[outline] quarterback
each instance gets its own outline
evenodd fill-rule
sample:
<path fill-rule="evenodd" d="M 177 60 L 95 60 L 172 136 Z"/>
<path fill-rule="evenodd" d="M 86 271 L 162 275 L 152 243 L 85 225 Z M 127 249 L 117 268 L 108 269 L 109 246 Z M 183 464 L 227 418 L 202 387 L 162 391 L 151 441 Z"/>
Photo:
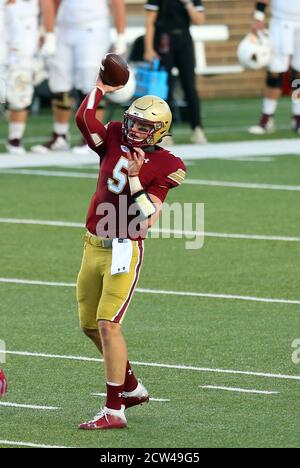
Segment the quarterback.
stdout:
<path fill-rule="evenodd" d="M 267 87 L 265 97 L 263 103 L 263 112 L 259 124 L 250 128 L 249 132 L 253 134 L 260 135 L 275 132 L 274 118 L 282 91 L 284 76 L 291 66 L 292 70 L 292 81 L 295 82 L 300 79 L 300 0 L 263 0 L 256 3 L 256 9 L 254 15 L 253 31 L 256 32 L 265 28 L 265 16 L 268 4 L 270 4 L 272 12 L 272 17 L 270 25 L 270 36 L 272 51 L 272 56 L 267 75 L 266 83 Z M 295 131 L 300 134 L 300 99 L 292 101 L 292 126 Z"/>
<path fill-rule="evenodd" d="M 105 407 L 90 421 L 79 425 L 80 429 L 92 430 L 97 429 L 124 428 L 127 424 L 124 409 L 150 401 L 148 391 L 136 378 L 127 357 L 127 348 L 122 332 L 122 323 L 130 303 L 140 275 L 144 252 L 144 241 L 148 229 L 158 219 L 162 205 L 170 189 L 177 187 L 184 181 L 186 169 L 181 159 L 157 145 L 168 132 L 172 121 L 172 115 L 166 102 L 156 96 L 147 96 L 137 99 L 124 114 L 124 122 L 111 122 L 104 126 L 96 117 L 97 108 L 104 95 L 119 89 L 106 85 L 99 79 L 96 86 L 84 100 L 76 115 L 77 124 L 88 144 L 100 156 L 100 170 L 97 188 L 91 202 L 87 218 L 87 231 L 85 238 L 83 259 L 77 285 L 77 295 L 81 328 L 104 356 L 107 397 Z"/>

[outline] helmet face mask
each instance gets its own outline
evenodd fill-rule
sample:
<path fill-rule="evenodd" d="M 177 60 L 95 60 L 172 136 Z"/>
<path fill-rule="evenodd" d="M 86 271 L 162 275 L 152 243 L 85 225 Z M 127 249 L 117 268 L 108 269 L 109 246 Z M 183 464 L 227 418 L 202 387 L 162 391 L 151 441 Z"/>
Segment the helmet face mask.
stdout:
<path fill-rule="evenodd" d="M 170 128 L 172 120 L 172 115 L 168 104 L 163 100 L 155 96 L 145 96 L 133 102 L 129 109 L 125 112 L 123 128 L 123 134 L 124 142 L 132 146 L 138 147 L 149 146 L 153 146 L 160 142 L 163 137 L 167 134 Z"/>

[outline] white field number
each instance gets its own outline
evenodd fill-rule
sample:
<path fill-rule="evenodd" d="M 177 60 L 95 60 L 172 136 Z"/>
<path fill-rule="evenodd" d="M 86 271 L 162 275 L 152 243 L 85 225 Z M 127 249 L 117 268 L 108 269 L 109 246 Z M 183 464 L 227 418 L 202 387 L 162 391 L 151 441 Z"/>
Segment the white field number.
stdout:
<path fill-rule="evenodd" d="M 113 171 L 113 179 L 109 178 L 108 181 L 108 189 L 112 192 L 116 194 L 118 194 L 122 193 L 127 183 L 128 178 L 127 175 L 122 172 L 123 169 L 128 169 L 128 159 L 122 156 L 119 160 L 115 167 Z"/>

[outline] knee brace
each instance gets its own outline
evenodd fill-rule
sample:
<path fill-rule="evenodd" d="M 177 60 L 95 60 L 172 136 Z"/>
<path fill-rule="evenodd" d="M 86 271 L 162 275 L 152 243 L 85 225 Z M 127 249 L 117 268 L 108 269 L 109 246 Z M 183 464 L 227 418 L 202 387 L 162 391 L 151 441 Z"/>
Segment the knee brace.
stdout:
<path fill-rule="evenodd" d="M 71 110 L 73 101 L 71 94 L 68 92 L 64 92 L 60 93 L 55 93 L 53 94 L 52 103 L 53 109 L 60 110 Z"/>
<path fill-rule="evenodd" d="M 31 105 L 34 91 L 31 74 L 28 70 L 16 69 L 12 69 L 8 71 L 6 86 L 6 96 L 9 110 L 16 111 L 20 111 L 27 110 Z"/>
<path fill-rule="evenodd" d="M 275 73 L 268 71 L 267 78 L 266 82 L 268 87 L 273 88 L 280 88 L 280 90 L 283 86 L 284 80 L 284 73 Z"/>

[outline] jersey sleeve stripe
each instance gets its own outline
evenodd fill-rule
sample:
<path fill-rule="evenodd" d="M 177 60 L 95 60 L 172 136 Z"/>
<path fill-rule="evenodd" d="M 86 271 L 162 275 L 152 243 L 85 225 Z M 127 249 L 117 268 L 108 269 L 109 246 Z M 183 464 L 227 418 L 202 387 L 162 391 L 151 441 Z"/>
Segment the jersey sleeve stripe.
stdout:
<path fill-rule="evenodd" d="M 178 181 L 180 183 L 182 183 L 184 181 L 185 177 L 185 173 L 184 171 L 179 169 L 179 170 L 169 175 L 168 178 Z"/>
<path fill-rule="evenodd" d="M 97 88 L 94 88 L 90 94 L 87 105 L 86 109 L 93 109 L 95 102 L 97 90 Z"/>
<path fill-rule="evenodd" d="M 96 147 L 97 147 L 101 146 L 104 142 L 104 140 L 96 133 L 90 135 Z"/>

